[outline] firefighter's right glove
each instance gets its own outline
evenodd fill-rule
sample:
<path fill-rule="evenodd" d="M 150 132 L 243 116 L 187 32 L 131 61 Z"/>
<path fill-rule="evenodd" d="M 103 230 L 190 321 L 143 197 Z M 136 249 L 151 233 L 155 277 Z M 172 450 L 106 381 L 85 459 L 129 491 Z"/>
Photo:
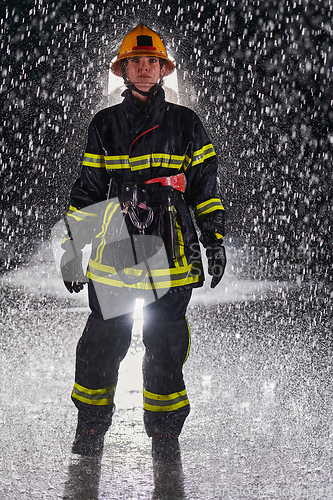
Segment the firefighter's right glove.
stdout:
<path fill-rule="evenodd" d="M 212 277 L 210 287 L 214 288 L 218 285 L 221 280 L 225 270 L 226 264 L 226 255 L 224 246 L 215 242 L 206 247 L 206 254 L 208 261 L 208 272 Z"/>
<path fill-rule="evenodd" d="M 63 280 L 65 285 L 67 289 L 70 293 L 77 293 L 81 291 L 87 281 L 87 278 L 84 273 L 82 267 L 82 251 L 76 251 L 73 244 L 69 245 L 67 243 L 66 248 L 64 253 L 61 258 L 60 264 L 60 268 Z"/>

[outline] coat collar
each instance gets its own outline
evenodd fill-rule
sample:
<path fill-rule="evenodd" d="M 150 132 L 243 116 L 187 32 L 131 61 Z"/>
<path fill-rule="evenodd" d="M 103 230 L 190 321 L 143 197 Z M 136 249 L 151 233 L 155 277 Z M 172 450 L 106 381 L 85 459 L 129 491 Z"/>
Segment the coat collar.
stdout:
<path fill-rule="evenodd" d="M 137 130 L 138 132 L 143 124 L 143 127 L 148 118 L 153 116 L 156 114 L 158 115 L 161 108 L 165 103 L 165 94 L 163 88 L 160 86 L 156 86 L 155 90 L 151 97 L 147 106 L 144 111 L 140 110 L 135 103 L 135 99 L 131 91 L 127 89 L 121 94 L 124 98 L 122 103 L 122 107 L 126 116 L 130 123 L 132 129 L 133 125 Z"/>

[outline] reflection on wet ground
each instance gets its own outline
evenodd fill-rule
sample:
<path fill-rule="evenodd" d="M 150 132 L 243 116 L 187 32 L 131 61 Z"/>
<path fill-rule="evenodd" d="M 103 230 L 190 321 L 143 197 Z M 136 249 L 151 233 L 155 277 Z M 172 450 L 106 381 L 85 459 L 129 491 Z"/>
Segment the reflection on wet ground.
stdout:
<path fill-rule="evenodd" d="M 173 464 L 164 464 L 157 461 L 153 460 L 154 489 L 152 496 L 152 500 L 170 500 L 177 499 L 182 500 L 186 498 L 184 486 L 184 478 L 181 459 Z"/>
<path fill-rule="evenodd" d="M 101 463 L 71 455 L 70 450 L 76 423 L 76 411 L 69 398 L 73 379 L 75 347 L 88 313 L 68 300 L 44 294 L 38 296 L 16 285 L 2 284 L 2 301 L 0 362 L 1 390 L 0 400 L 2 436 L 1 450 L 2 466 L 0 490 L 1 498 L 18 500 L 61 499 L 167 499 L 185 498 L 191 500 L 261 499 L 280 500 L 299 498 L 328 500 L 333 497 L 332 470 L 332 307 L 329 292 L 324 285 L 311 285 L 275 287 L 248 300 L 202 305 L 194 301 L 188 312 L 192 338 L 191 354 L 184 368 L 192 410 L 181 436 L 182 464 L 170 470 L 153 465 L 149 440 L 145 435 L 142 422 L 141 361 L 143 350 L 138 326 L 134 331 L 132 347 L 122 366 L 116 397 L 117 410 L 112 428 L 107 434 Z"/>
<path fill-rule="evenodd" d="M 68 478 L 65 485 L 63 497 L 63 500 L 87 500 L 98 499 L 99 484 L 101 471 L 101 458 L 91 458 L 80 456 L 73 456 L 70 464 L 68 468 Z"/>
<path fill-rule="evenodd" d="M 62 500 L 97 500 L 101 498 L 150 498 L 153 500 L 185 500 L 186 496 L 184 486 L 184 477 L 181 460 L 171 463 L 163 463 L 153 460 L 152 463 L 154 484 L 151 495 L 147 496 L 147 492 L 145 493 L 144 488 L 140 491 L 134 491 L 126 496 L 126 490 L 115 492 L 111 486 L 111 491 L 105 497 L 99 493 L 99 487 L 101 472 L 101 459 L 85 457 L 73 456 L 68 469 L 67 478 L 64 489 Z"/>

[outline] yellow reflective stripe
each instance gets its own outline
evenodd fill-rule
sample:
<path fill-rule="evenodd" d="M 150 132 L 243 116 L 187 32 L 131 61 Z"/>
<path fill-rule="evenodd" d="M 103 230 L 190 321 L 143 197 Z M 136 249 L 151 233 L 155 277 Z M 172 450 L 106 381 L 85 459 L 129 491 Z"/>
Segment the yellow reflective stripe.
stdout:
<path fill-rule="evenodd" d="M 105 166 L 104 155 L 100 155 L 89 153 L 85 153 L 82 165 L 87 166 L 89 166 L 97 168 L 105 168 Z"/>
<path fill-rule="evenodd" d="M 170 287 L 184 286 L 185 285 L 189 284 L 193 284 L 203 280 L 203 275 L 199 275 L 197 276 L 187 276 L 186 278 L 182 279 L 172 279 L 171 282 Z M 155 288 L 164 288 L 161 286 L 157 287 Z"/>
<path fill-rule="evenodd" d="M 144 396 L 150 399 L 158 401 L 170 401 L 180 397 L 187 397 L 186 394 L 186 389 L 183 390 L 179 392 L 171 393 L 173 394 L 162 395 L 150 392 L 144 389 L 143 388 L 143 392 Z"/>
<path fill-rule="evenodd" d="M 197 205 L 196 210 L 200 210 L 202 208 L 206 207 L 210 204 L 214 202 L 214 203 L 218 203 L 222 208 L 223 209 L 221 202 L 219 198 L 213 198 L 208 200 L 207 200 Z"/>
<path fill-rule="evenodd" d="M 179 170 L 184 161 L 185 157 L 176 155 L 172 155 L 157 153 L 159 154 L 154 154 L 146 155 L 138 157 L 130 158 L 131 171 L 139 170 L 152 167 L 156 167 L 171 168 Z"/>
<path fill-rule="evenodd" d="M 156 394 L 149 392 L 144 389 L 143 394 L 144 407 L 146 410 L 159 412 L 166 411 L 173 411 L 179 408 L 189 405 L 189 401 L 187 396 L 186 389 L 182 391 L 167 395 Z"/>
<path fill-rule="evenodd" d="M 168 289 L 173 287 L 184 286 L 189 284 L 193 284 L 203 280 L 203 275 L 195 276 L 189 276 L 185 278 L 174 280 L 154 281 L 152 286 L 149 280 L 141 281 L 132 285 L 128 285 L 116 278 L 115 279 L 105 276 L 101 276 L 91 272 L 92 271 L 88 270 L 87 275 L 89 279 L 96 282 L 118 288 L 123 287 L 140 290 L 164 289 Z"/>
<path fill-rule="evenodd" d="M 129 160 L 129 156 L 127 155 L 121 155 L 117 156 L 107 156 L 105 157 L 105 161 L 106 169 L 126 169 L 130 168 Z"/>
<path fill-rule="evenodd" d="M 181 226 L 179 224 L 176 218 L 176 233 L 178 240 L 179 241 L 175 241 L 175 250 L 176 258 L 174 261 L 174 263 L 176 267 L 187 266 L 187 260 L 184 251 L 184 242 L 181 230 Z"/>
<path fill-rule="evenodd" d="M 171 155 L 163 153 L 157 153 L 130 158 L 129 155 L 107 156 L 89 153 L 85 153 L 82 165 L 97 168 L 106 168 L 107 170 L 130 169 L 134 171 L 154 167 L 159 167 L 175 169 L 179 170 L 183 166 L 185 171 L 192 160 L 188 155 L 184 156 L 178 155 Z M 211 156 L 215 156 L 215 153 L 212 145 L 207 145 L 193 154 L 193 165 L 198 163 Z"/>
<path fill-rule="evenodd" d="M 145 278 L 137 283 L 131 285 L 127 285 L 116 276 L 113 278 L 108 277 L 108 275 L 98 275 L 88 270 L 87 274 L 88 278 L 95 282 L 111 286 L 117 288 L 129 288 L 139 290 L 165 289 L 169 289 L 171 286 L 170 280 L 158 283 L 154 283 L 152 287 L 149 280 Z"/>
<path fill-rule="evenodd" d="M 85 217 L 81 217 L 73 214 L 74 213 L 69 213 L 68 212 L 67 217 L 71 217 L 73 219 L 77 221 L 80 221 L 85 220 Z"/>
<path fill-rule="evenodd" d="M 201 203 L 196 207 L 195 212 L 195 216 L 198 217 L 209 213 L 218 210 L 224 210 L 224 207 L 223 207 L 219 198 L 213 198 Z"/>
<path fill-rule="evenodd" d="M 69 210 L 74 212 L 78 212 L 85 215 L 90 216 L 97 216 L 97 214 L 83 211 L 84 210 L 80 210 L 73 206 L 71 206 L 70 205 Z"/>
<path fill-rule="evenodd" d="M 107 265 L 103 264 L 102 263 L 97 261 L 96 258 L 91 258 L 88 266 L 97 271 L 101 271 L 101 276 L 103 272 L 109 275 L 113 274 L 117 276 L 117 272 L 116 269 L 112 266 Z M 131 267 L 129 268 L 124 268 L 123 270 L 126 275 L 133 276 L 141 276 L 142 274 L 142 268 Z M 143 278 L 147 277 L 146 273 Z M 168 272 L 165 274 L 169 274 Z M 146 269 L 146 267 L 143 268 Z M 138 266 L 140 265 L 139 263 Z"/>
<path fill-rule="evenodd" d="M 173 411 L 183 407 L 189 405 L 189 403 L 188 399 L 184 401 L 180 401 L 179 403 L 173 405 L 165 406 L 159 406 L 155 404 L 151 404 L 147 401 L 144 402 L 144 409 L 146 410 L 158 412 L 169 411 Z"/>
<path fill-rule="evenodd" d="M 74 219 L 79 221 L 84 220 L 88 217 L 97 217 L 97 214 L 84 211 L 85 210 L 80 210 L 73 206 L 70 206 L 67 215 L 69 217 L 75 218 Z"/>
<path fill-rule="evenodd" d="M 192 166 L 194 166 L 197 164 L 202 162 L 210 157 L 215 156 L 215 152 L 212 144 L 207 144 L 209 145 L 204 146 L 199 150 L 195 151 L 193 154 L 192 162 Z"/>
<path fill-rule="evenodd" d="M 148 168 L 152 165 L 151 157 L 149 156 L 145 157 L 142 157 L 130 158 L 130 167 L 132 171 L 139 170 L 143 169 Z"/>
<path fill-rule="evenodd" d="M 179 273 L 173 277 L 171 272 L 176 269 L 164 270 L 165 276 L 158 276 L 158 273 L 152 271 L 153 284 L 151 284 L 147 274 L 138 283 L 132 284 L 125 284 L 116 274 L 104 273 L 95 269 L 92 269 L 94 263 L 90 260 L 87 276 L 93 281 L 97 282 L 118 288 L 122 287 L 140 290 L 163 289 L 168 289 L 171 287 L 183 286 L 189 284 L 193 284 L 203 280 L 203 274 L 199 274 L 194 276 L 190 275 L 191 272 Z M 170 277 L 168 274 L 170 270 Z"/>
<path fill-rule="evenodd" d="M 73 398 L 88 404 L 93 405 L 109 405 L 113 403 L 116 385 L 111 386 L 104 388 L 95 390 L 86 388 L 74 382 L 74 387 L 72 393 Z"/>
<path fill-rule="evenodd" d="M 175 278 L 184 275 L 190 275 L 192 268 L 191 264 L 180 267 L 160 269 L 151 269 L 150 272 L 152 276 L 163 278 L 164 277 L 169 277 L 169 274 Z M 97 271 L 103 272 L 109 275 L 112 274 L 116 275 L 116 271 L 114 267 L 97 262 L 91 258 L 89 262 L 89 267 Z M 133 267 L 129 268 L 124 268 L 124 273 L 131 275 L 140 275 L 142 271 Z M 147 277 L 148 272 L 145 276 Z"/>
<path fill-rule="evenodd" d="M 219 239 L 223 239 L 223 235 L 219 234 L 220 233 L 215 233 L 216 238 Z"/>
<path fill-rule="evenodd" d="M 185 359 L 183 363 L 183 367 L 189 355 L 190 347 L 191 343 L 191 339 L 190 330 L 188 322 L 186 315 L 185 318 L 188 330 L 189 336 L 188 348 L 187 351 Z"/>
<path fill-rule="evenodd" d="M 187 155 L 186 154 L 183 164 L 183 165 L 185 172 L 191 162 L 192 161 L 190 157 Z"/>
<path fill-rule="evenodd" d="M 157 167 L 170 168 L 179 170 L 183 164 L 185 169 L 191 161 L 188 156 L 172 155 L 161 153 L 156 153 L 129 158 L 129 155 L 111 156 L 105 156 L 105 165 L 107 170 L 118 169 L 126 169 L 131 168 L 132 171 L 144 169 L 152 167 Z"/>
<path fill-rule="evenodd" d="M 105 211 L 105 212 L 102 225 L 102 229 L 101 232 L 95 237 L 101 237 L 101 241 L 96 251 L 96 258 L 95 256 L 96 261 L 101 263 L 102 255 L 106 244 L 105 235 L 112 218 L 112 217 L 117 209 L 120 205 L 121 204 L 117 203 L 111 202 L 107 207 Z"/>

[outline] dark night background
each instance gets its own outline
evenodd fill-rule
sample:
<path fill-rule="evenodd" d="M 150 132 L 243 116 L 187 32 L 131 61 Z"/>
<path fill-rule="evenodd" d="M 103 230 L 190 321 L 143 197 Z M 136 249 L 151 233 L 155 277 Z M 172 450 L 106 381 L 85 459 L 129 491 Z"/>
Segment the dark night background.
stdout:
<path fill-rule="evenodd" d="M 82 2 L 27 0 L 12 4 L 2 2 L 0 31 L 1 63 L 1 234 L 1 269 L 6 270 L 25 263 L 37 246 L 49 238 L 51 229 L 67 210 L 69 190 L 79 172 L 86 141 L 87 128 L 92 115 L 107 104 L 106 90 L 109 63 L 116 54 L 124 34 L 141 22 L 158 31 L 177 60 L 181 101 L 199 114 L 214 144 L 220 163 L 221 197 L 227 213 L 227 244 L 241 249 L 243 253 L 235 273 L 260 278 L 289 279 L 326 279 L 329 275 L 332 261 L 331 214 L 333 119 L 332 101 L 333 31 L 333 4 L 331 0 L 311 2 L 304 0 L 176 1 L 106 1 Z"/>

